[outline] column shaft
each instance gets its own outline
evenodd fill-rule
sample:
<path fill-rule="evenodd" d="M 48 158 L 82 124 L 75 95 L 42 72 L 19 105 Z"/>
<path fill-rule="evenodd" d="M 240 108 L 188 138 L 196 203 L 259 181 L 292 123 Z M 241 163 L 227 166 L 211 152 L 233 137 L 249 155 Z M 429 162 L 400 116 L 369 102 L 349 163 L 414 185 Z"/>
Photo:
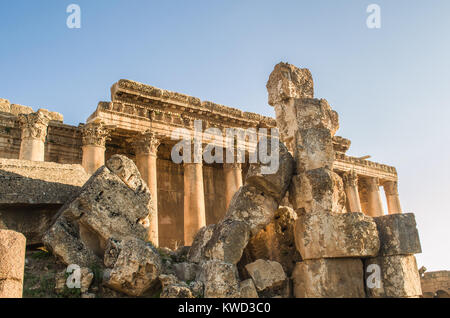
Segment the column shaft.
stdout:
<path fill-rule="evenodd" d="M 384 213 L 383 208 L 380 191 L 379 190 L 379 182 L 378 178 L 372 178 L 366 178 L 367 188 L 368 210 L 368 215 L 373 217 L 382 216 Z"/>
<path fill-rule="evenodd" d="M 81 127 L 82 139 L 82 148 L 83 154 L 82 161 L 82 165 L 85 170 L 88 174 L 92 174 L 99 168 L 105 164 L 105 145 L 110 133 L 110 128 L 106 127 L 102 122 L 93 122 L 85 125 Z"/>
<path fill-rule="evenodd" d="M 226 208 L 228 208 L 232 198 L 239 189 L 243 184 L 242 177 L 241 164 L 237 163 L 232 164 L 228 164 L 224 163 L 223 168 L 224 166 L 225 186 Z"/>
<path fill-rule="evenodd" d="M 186 247 L 192 244 L 195 235 L 199 229 L 206 225 L 206 223 L 203 177 L 203 168 L 201 163 L 184 163 L 184 238 Z"/>
<path fill-rule="evenodd" d="M 349 212 L 362 212 L 362 208 L 358 189 L 358 178 L 355 172 L 354 171 L 344 174 L 343 180 L 348 203 L 349 205 Z"/>
<path fill-rule="evenodd" d="M 20 148 L 19 159 L 23 160 L 40 161 L 44 161 L 45 155 L 45 141 L 47 134 L 47 130 L 50 119 L 48 115 L 43 112 L 39 111 L 38 112 L 29 114 L 23 114 L 19 115 L 19 121 L 22 129 L 21 140 L 21 144 Z"/>
<path fill-rule="evenodd" d="M 99 168 L 105 164 L 105 147 L 101 146 L 91 145 L 86 145 L 82 147 L 83 154 L 82 161 L 82 165 L 85 170 L 88 174 L 92 174 L 96 172 L 98 168 Z"/>
<path fill-rule="evenodd" d="M 398 185 L 396 181 L 388 181 L 383 184 L 383 185 L 385 192 L 388 209 L 388 214 L 393 214 L 402 213 L 402 209 L 400 203 L 398 191 Z"/>

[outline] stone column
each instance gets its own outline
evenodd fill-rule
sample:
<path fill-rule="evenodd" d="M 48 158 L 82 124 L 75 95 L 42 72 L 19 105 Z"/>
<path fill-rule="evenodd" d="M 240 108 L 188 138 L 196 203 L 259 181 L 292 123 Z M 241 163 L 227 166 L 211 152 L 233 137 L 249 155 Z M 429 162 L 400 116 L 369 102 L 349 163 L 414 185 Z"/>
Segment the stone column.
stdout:
<path fill-rule="evenodd" d="M 399 198 L 398 189 L 398 183 L 395 181 L 385 181 L 383 185 L 386 197 L 388 209 L 388 213 L 391 214 L 402 213 L 402 211 Z"/>
<path fill-rule="evenodd" d="M 146 182 L 151 194 L 153 215 L 150 220 L 150 234 L 149 239 L 157 248 L 159 244 L 158 202 L 157 197 L 157 153 L 160 141 L 156 134 L 150 131 L 147 131 L 136 138 L 136 139 L 133 143 L 136 153 L 136 164 L 141 174 L 142 179 Z"/>
<path fill-rule="evenodd" d="M 191 245 L 195 235 L 199 229 L 206 225 L 205 203 L 204 198 L 203 169 L 202 163 L 184 163 L 184 241 L 184 245 L 189 246 Z"/>
<path fill-rule="evenodd" d="M 17 232 L 6 230 L 0 230 L 0 298 L 22 298 L 23 285 L 25 258 L 26 240 L 25 236 Z"/>
<path fill-rule="evenodd" d="M 19 119 L 20 125 L 22 129 L 21 140 L 21 145 L 20 150 L 19 159 L 23 160 L 40 161 L 44 161 L 45 151 L 45 141 L 47 134 L 47 130 L 50 118 L 47 114 L 37 111 L 39 112 L 27 114 L 20 114 Z"/>
<path fill-rule="evenodd" d="M 107 128 L 103 123 L 99 122 L 95 122 L 87 124 L 81 128 L 82 134 L 82 152 L 83 150 L 82 165 L 83 167 L 88 174 L 92 174 L 99 168 L 105 164 L 105 144 L 108 137 L 110 133 L 110 129 Z"/>
<path fill-rule="evenodd" d="M 364 182 L 366 188 L 367 198 L 367 210 L 368 208 L 367 214 L 373 217 L 382 216 L 384 213 L 382 204 L 381 195 L 379 189 L 379 179 L 375 177 L 366 177 Z"/>
<path fill-rule="evenodd" d="M 242 177 L 241 163 L 224 163 L 223 165 L 225 180 L 226 190 L 225 188 L 226 205 L 227 209 L 233 196 L 243 184 Z"/>
<path fill-rule="evenodd" d="M 358 187 L 358 177 L 354 170 L 353 170 L 344 174 L 343 178 L 345 190 L 349 206 L 349 212 L 362 212 L 361 202 L 360 201 Z"/>

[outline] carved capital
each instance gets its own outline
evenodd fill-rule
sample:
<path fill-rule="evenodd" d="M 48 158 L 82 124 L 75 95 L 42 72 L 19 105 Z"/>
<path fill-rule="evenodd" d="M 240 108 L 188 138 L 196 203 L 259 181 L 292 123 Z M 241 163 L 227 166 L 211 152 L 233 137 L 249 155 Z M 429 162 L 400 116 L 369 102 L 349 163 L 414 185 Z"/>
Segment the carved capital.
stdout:
<path fill-rule="evenodd" d="M 149 130 L 145 131 L 147 132 L 142 133 L 138 136 L 132 141 L 132 144 L 136 152 L 136 154 L 147 154 L 154 155 L 156 156 L 158 148 L 161 143 L 160 137 L 156 134 L 153 132 Z"/>
<path fill-rule="evenodd" d="M 112 129 L 112 127 L 104 125 L 104 122 L 93 122 L 87 124 L 81 128 L 82 136 L 82 142 L 83 146 L 89 145 L 94 146 L 105 147 L 106 141 L 109 140 L 109 136 Z"/>
<path fill-rule="evenodd" d="M 368 192 L 372 192 L 379 191 L 379 179 L 376 177 L 369 177 L 361 179 L 360 186 L 362 188 L 366 191 Z"/>
<path fill-rule="evenodd" d="M 354 170 L 352 170 L 345 173 L 344 172 L 343 179 L 344 185 L 348 187 L 357 187 L 358 185 L 358 176 Z"/>
<path fill-rule="evenodd" d="M 383 185 L 385 193 L 388 195 L 398 195 L 398 183 L 395 181 L 386 181 Z"/>
<path fill-rule="evenodd" d="M 47 135 L 47 130 L 50 119 L 48 115 L 42 112 L 34 112 L 36 113 L 25 114 L 21 114 L 17 117 L 19 117 L 19 121 L 22 131 L 22 139 L 38 139 L 44 142 Z"/>

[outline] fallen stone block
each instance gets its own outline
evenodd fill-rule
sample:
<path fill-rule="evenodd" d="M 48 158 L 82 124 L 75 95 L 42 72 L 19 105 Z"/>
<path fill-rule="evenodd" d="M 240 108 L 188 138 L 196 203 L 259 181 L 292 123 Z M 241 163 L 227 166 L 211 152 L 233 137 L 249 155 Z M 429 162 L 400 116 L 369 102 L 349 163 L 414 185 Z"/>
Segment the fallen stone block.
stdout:
<path fill-rule="evenodd" d="M 87 294 L 94 278 L 94 274 L 93 273 L 89 268 L 83 267 L 84 268 L 80 268 L 80 287 L 79 287 L 81 294 Z M 67 285 L 68 276 L 67 275 L 67 270 L 65 270 L 56 274 L 55 281 L 55 292 L 58 294 L 62 294 L 67 286 L 68 289 L 69 288 Z"/>
<path fill-rule="evenodd" d="M 205 245 L 204 252 L 205 257 L 209 259 L 214 259 L 223 261 L 227 263 L 235 264 L 238 263 L 247 244 L 250 236 L 250 230 L 248 225 L 244 222 L 230 219 L 225 219 L 216 225 L 215 229 L 209 242 Z"/>
<path fill-rule="evenodd" d="M 202 227 L 197 233 L 187 255 L 188 262 L 199 263 L 204 259 L 204 249 L 206 244 L 208 243 L 212 236 L 216 225 L 212 224 L 207 226 Z"/>
<path fill-rule="evenodd" d="M 306 212 L 331 211 L 335 213 L 342 213 L 346 211 L 346 198 L 342 178 L 333 171 L 326 168 L 317 169 L 308 171 L 293 176 L 292 179 L 289 191 L 289 199 L 295 211 L 301 210 Z"/>
<path fill-rule="evenodd" d="M 240 284 L 240 298 L 259 298 L 258 295 L 255 285 L 252 279 L 246 279 L 248 280 L 241 281 Z"/>
<path fill-rule="evenodd" d="M 107 260 L 105 262 L 109 265 L 113 263 L 112 267 L 107 273 L 104 278 L 104 285 L 108 287 L 124 293 L 131 296 L 140 296 L 158 282 L 158 277 L 160 274 L 162 266 L 160 257 L 154 248 L 148 243 L 133 237 L 128 237 L 119 242 L 117 240 L 111 239 L 105 252 Z M 118 255 L 115 261 L 113 261 L 114 255 Z"/>
<path fill-rule="evenodd" d="M 183 281 L 191 281 L 195 280 L 198 270 L 199 272 L 199 268 L 198 264 L 187 262 L 183 262 L 181 263 L 177 263 L 173 265 L 177 278 Z"/>
<path fill-rule="evenodd" d="M 303 259 L 337 258 L 356 257 L 372 257 L 377 255 L 380 246 L 376 224 L 371 217 L 366 216 L 362 213 L 345 213 L 341 214 L 325 212 L 317 213 L 312 213 L 300 212 L 294 228 L 296 246 Z"/>
<path fill-rule="evenodd" d="M 141 179 L 136 167 L 132 161 L 124 156 L 114 154 L 105 165 L 97 170 L 82 188 L 79 195 L 71 202 L 62 207 L 59 213 L 59 218 L 64 218 L 64 221 L 57 221 L 49 231 L 52 235 L 46 235 L 43 240 L 50 249 L 65 262 L 69 260 L 63 255 L 58 255 L 59 251 L 55 246 L 63 244 L 71 244 L 67 241 L 72 237 L 76 241 L 70 245 L 80 245 L 79 240 L 84 245 L 83 249 L 87 249 L 102 259 L 109 238 L 114 238 L 120 240 L 128 236 L 132 236 L 145 241 L 149 239 L 149 219 L 153 212 L 149 189 Z M 63 227 L 70 228 L 70 235 L 54 235 L 58 233 L 63 233 Z M 81 266 L 89 266 L 89 264 L 77 264 Z M 58 242 L 57 239 L 64 239 L 64 242 Z"/>
<path fill-rule="evenodd" d="M 159 278 L 162 286 L 162 290 L 159 298 L 194 298 L 191 290 L 186 283 L 178 281 L 176 277 L 172 275 L 160 275 Z"/>
<path fill-rule="evenodd" d="M 294 160 L 285 145 L 277 140 L 279 144 L 278 169 L 274 174 L 264 174 L 262 168 L 263 170 L 264 165 L 258 164 L 251 164 L 246 177 L 245 184 L 253 186 L 265 193 L 265 194 L 274 197 L 279 202 L 282 200 L 286 193 L 294 170 Z M 270 141 L 267 146 L 269 150 L 272 141 Z M 260 147 L 259 143 L 257 147 Z"/>
<path fill-rule="evenodd" d="M 22 298 L 24 272 L 25 260 L 26 238 L 20 233 L 8 230 L 0 230 L 0 298 Z"/>
<path fill-rule="evenodd" d="M 307 260 L 297 263 L 292 275 L 294 286 L 294 296 L 297 298 L 365 298 L 364 283 L 363 264 L 360 259 L 318 259 L 316 260 Z"/>
<path fill-rule="evenodd" d="M 230 219 L 245 222 L 249 227 L 251 232 L 251 236 L 255 235 L 272 221 L 275 213 L 278 207 L 277 201 L 272 197 L 263 193 L 263 192 L 252 186 L 248 185 L 244 185 L 236 192 L 231 201 L 225 217 L 225 219 Z"/>
<path fill-rule="evenodd" d="M 399 255 L 395 256 L 381 256 L 374 258 L 369 258 L 364 261 L 365 268 L 366 290 L 368 297 L 413 297 L 422 295 L 420 276 L 417 267 L 416 258 L 412 255 Z"/>
<path fill-rule="evenodd" d="M 204 298 L 238 298 L 240 289 L 238 275 L 236 265 L 216 260 L 209 260 L 201 263 L 201 270 L 196 279 L 204 284 Z"/>
<path fill-rule="evenodd" d="M 417 254 L 422 252 L 418 231 L 416 225 L 415 217 L 413 213 L 406 213 L 402 214 L 398 214 L 384 215 L 379 217 L 375 217 L 374 220 L 377 225 L 380 239 L 380 256 L 405 255 Z"/>
<path fill-rule="evenodd" d="M 253 281 L 258 291 L 263 291 L 267 289 L 274 289 L 281 286 L 285 282 L 286 278 L 285 273 L 280 263 L 260 259 L 252 263 L 246 265 L 245 267 Z"/>

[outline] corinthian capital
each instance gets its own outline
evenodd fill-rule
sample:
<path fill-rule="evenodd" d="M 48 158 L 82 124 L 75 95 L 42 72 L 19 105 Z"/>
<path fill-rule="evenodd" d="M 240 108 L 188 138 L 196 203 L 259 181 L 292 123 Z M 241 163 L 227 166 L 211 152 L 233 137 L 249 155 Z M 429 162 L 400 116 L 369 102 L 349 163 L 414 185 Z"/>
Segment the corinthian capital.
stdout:
<path fill-rule="evenodd" d="M 34 112 L 36 113 L 24 114 L 19 114 L 19 121 L 22 131 L 22 139 L 38 139 L 44 142 L 47 135 L 47 130 L 50 119 L 48 115 L 42 112 Z"/>
<path fill-rule="evenodd" d="M 383 186 L 386 194 L 391 195 L 398 195 L 398 185 L 397 181 L 388 181 L 384 182 Z"/>
<path fill-rule="evenodd" d="M 132 142 L 132 144 L 137 154 L 147 154 L 156 155 L 159 146 L 161 142 L 160 137 L 155 133 L 149 130 L 147 130 L 136 137 Z"/>
<path fill-rule="evenodd" d="M 112 129 L 112 126 L 107 126 L 102 122 L 93 122 L 85 125 L 81 128 L 82 138 L 82 142 L 83 146 L 89 145 L 96 146 L 105 147 L 106 142 L 109 138 L 110 133 Z"/>
<path fill-rule="evenodd" d="M 350 187 L 354 187 L 358 186 L 358 176 L 354 170 L 352 170 L 345 173 L 344 172 L 343 179 L 344 185 Z"/>

